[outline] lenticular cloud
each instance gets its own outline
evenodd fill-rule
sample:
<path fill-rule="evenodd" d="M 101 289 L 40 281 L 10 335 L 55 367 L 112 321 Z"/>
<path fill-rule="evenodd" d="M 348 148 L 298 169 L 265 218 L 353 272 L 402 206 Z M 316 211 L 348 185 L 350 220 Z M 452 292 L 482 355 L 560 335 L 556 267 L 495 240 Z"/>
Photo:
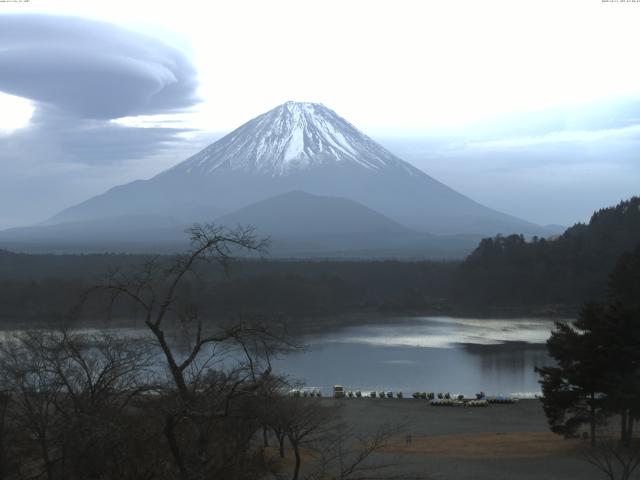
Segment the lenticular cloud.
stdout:
<path fill-rule="evenodd" d="M 0 17 L 0 91 L 30 99 L 43 106 L 52 107 L 62 112 L 83 118 L 110 119 L 128 115 L 149 114 L 187 108 L 197 102 L 195 91 L 197 84 L 195 69 L 182 52 L 158 40 L 135 33 L 110 24 L 78 18 L 43 15 L 8 15 Z"/>

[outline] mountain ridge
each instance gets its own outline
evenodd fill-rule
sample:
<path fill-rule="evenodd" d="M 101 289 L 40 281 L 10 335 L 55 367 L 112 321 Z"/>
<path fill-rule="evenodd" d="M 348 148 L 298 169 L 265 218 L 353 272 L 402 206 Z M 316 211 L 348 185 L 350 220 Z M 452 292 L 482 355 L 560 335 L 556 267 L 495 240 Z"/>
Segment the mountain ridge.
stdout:
<path fill-rule="evenodd" d="M 184 223 L 208 221 L 287 192 L 299 191 L 318 196 L 337 197 L 354 201 L 407 228 L 422 234 L 451 235 L 487 235 L 521 233 L 528 235 L 545 235 L 549 232 L 543 227 L 486 207 L 447 186 L 386 150 L 332 110 L 319 103 L 288 102 L 252 119 L 187 159 L 149 179 L 118 186 L 61 212 L 45 223 L 49 224 L 133 215 L 161 215 L 175 218 Z"/>
<path fill-rule="evenodd" d="M 295 238 L 330 236 L 337 233 L 341 235 L 373 234 L 390 235 L 416 235 L 417 233 L 373 210 L 350 199 L 335 197 L 315 195 L 300 191 L 291 191 L 257 202 L 215 219 L 215 223 L 229 227 L 237 225 L 252 225 L 259 231 L 269 231 L 271 235 L 284 235 Z"/>
<path fill-rule="evenodd" d="M 375 211 L 352 200 L 336 197 L 320 196 L 294 191 L 275 196 L 239 209 L 229 214 L 215 218 L 214 223 L 229 228 L 239 225 L 250 225 L 256 228 L 256 235 L 263 236 L 268 235 L 271 240 L 269 255 L 275 258 L 376 258 L 380 259 L 399 258 L 411 259 L 430 258 L 461 258 L 472 250 L 480 239 L 479 237 L 441 237 L 413 231 Z M 41 226 L 15 228 L 0 232 L 0 247 L 29 253 L 98 253 L 106 251 L 122 253 L 178 253 L 188 247 L 188 239 L 185 230 L 190 226 L 169 217 L 156 217 L 148 215 L 126 215 L 122 216 Z"/>

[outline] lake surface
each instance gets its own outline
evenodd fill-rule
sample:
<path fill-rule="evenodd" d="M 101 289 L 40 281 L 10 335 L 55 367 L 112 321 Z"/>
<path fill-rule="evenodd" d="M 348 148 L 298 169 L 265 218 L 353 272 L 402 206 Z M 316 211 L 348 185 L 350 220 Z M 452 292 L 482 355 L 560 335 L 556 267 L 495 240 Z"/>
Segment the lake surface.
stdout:
<path fill-rule="evenodd" d="M 291 354 L 275 362 L 276 371 L 289 373 L 291 378 L 303 380 L 308 388 L 318 388 L 329 395 L 334 384 L 344 385 L 347 390 L 402 391 L 406 396 L 415 391 L 463 393 L 469 395 L 482 391 L 488 394 L 517 394 L 523 396 L 533 396 L 540 391 L 534 367 L 548 365 L 551 361 L 546 352 L 545 344 L 554 322 L 544 319 L 522 319 L 502 320 L 438 317 L 389 318 L 388 324 L 351 327 L 336 332 L 305 337 L 304 342 L 309 348 L 304 352 Z"/>
<path fill-rule="evenodd" d="M 416 391 L 461 393 L 467 395 L 482 391 L 488 394 L 515 394 L 525 397 L 535 396 L 540 391 L 534 367 L 553 363 L 547 355 L 545 343 L 553 326 L 553 321 L 545 319 L 482 319 L 443 317 L 388 317 L 371 324 L 344 328 L 331 332 L 303 337 L 302 341 L 307 347 L 304 351 L 293 353 L 274 361 L 274 371 L 303 382 L 308 389 L 319 389 L 326 395 L 331 394 L 333 385 L 341 384 L 348 390 L 401 392 L 409 396 Z M 150 334 L 146 329 L 138 327 L 122 327 L 112 329 L 127 338 L 144 338 Z M 11 331 L 0 332 L 0 341 Z M 89 328 L 81 330 L 91 334 L 97 331 Z"/>

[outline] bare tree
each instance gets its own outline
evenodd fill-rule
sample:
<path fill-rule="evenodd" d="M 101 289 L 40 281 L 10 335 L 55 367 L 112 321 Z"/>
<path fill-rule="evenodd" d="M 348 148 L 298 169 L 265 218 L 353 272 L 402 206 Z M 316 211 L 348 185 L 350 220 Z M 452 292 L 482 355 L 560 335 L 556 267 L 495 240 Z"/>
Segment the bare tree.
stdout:
<path fill-rule="evenodd" d="M 90 336 L 59 331 L 36 331 L 17 335 L 6 340 L 0 346 L 0 370 L 2 374 L 2 386 L 11 400 L 5 412 L 10 418 L 15 435 L 14 447 L 27 464 L 47 478 L 85 478 L 96 469 L 108 471 L 113 459 L 97 458 L 112 450 L 112 446 L 118 442 L 115 436 L 124 426 L 118 424 L 122 412 L 133 399 L 145 390 L 140 380 L 148 359 L 143 350 L 107 333 Z"/>
<path fill-rule="evenodd" d="M 423 476 L 399 471 L 400 462 L 388 460 L 384 461 L 376 460 L 374 455 L 384 449 L 393 438 L 403 431 L 403 427 L 399 425 L 383 424 L 373 432 L 368 434 L 359 433 L 349 428 L 343 423 L 338 423 L 332 434 L 326 437 L 324 443 L 317 449 L 318 457 L 315 471 L 306 478 L 310 480 L 383 480 L 417 478 L 427 478 Z"/>
<path fill-rule="evenodd" d="M 295 462 L 292 480 L 298 480 L 302 463 L 301 449 L 306 446 L 311 447 L 332 430 L 334 422 L 337 418 L 337 411 L 335 407 L 322 404 L 320 400 L 315 398 L 293 397 L 288 397 L 281 402 L 281 406 L 284 410 L 286 416 L 285 431 L 294 453 Z"/>
<path fill-rule="evenodd" d="M 228 230 L 211 224 L 193 225 L 189 232 L 192 247 L 185 255 L 173 257 L 167 266 L 166 260 L 153 259 L 133 271 L 112 273 L 103 283 L 91 291 L 109 292 L 111 312 L 118 299 L 126 299 L 141 312 L 145 324 L 160 350 L 169 374 L 170 384 L 163 391 L 163 401 L 158 403 L 164 418 L 163 434 L 179 476 L 184 479 L 197 479 L 214 474 L 231 476 L 248 464 L 243 455 L 248 455 L 248 446 L 260 424 L 256 401 L 267 384 L 272 381 L 271 355 L 292 346 L 283 333 L 277 333 L 273 326 L 251 319 L 241 318 L 223 323 L 204 313 L 198 304 L 181 297 L 185 283 L 197 277 L 202 268 L 215 264 L 227 272 L 235 254 L 240 251 L 264 253 L 269 240 L 258 239 L 251 227 Z"/>
<path fill-rule="evenodd" d="M 400 462 L 387 456 L 377 456 L 405 428 L 401 425 L 382 424 L 373 432 L 358 432 L 348 426 L 341 416 L 341 408 L 330 400 L 300 397 L 280 397 L 278 402 L 273 405 L 272 418 L 279 422 L 278 429 L 284 430 L 294 453 L 294 463 L 292 472 L 288 475 L 281 462 L 271 472 L 277 479 L 338 480 L 380 480 L 429 478 L 424 475 L 400 468 Z"/>
<path fill-rule="evenodd" d="M 592 465 L 602 473 L 604 477 L 610 480 L 629 480 L 640 465 L 640 445 L 631 442 L 628 444 L 612 438 L 604 437 L 597 441 L 595 447 L 585 448 L 583 454 L 586 461 Z"/>
<path fill-rule="evenodd" d="M 8 447 L 10 443 L 8 437 L 9 432 L 8 419 L 8 411 L 11 400 L 10 392 L 2 391 L 0 389 L 0 480 L 4 479 L 9 473 L 10 466 L 9 461 Z"/>
<path fill-rule="evenodd" d="M 287 438 L 287 430 L 289 426 L 290 420 L 289 412 L 287 408 L 288 400 L 284 395 L 278 395 L 273 397 L 272 401 L 268 402 L 265 406 L 264 417 L 265 422 L 274 434 L 278 443 L 278 450 L 280 458 L 285 458 L 285 441 Z"/>
<path fill-rule="evenodd" d="M 224 343 L 250 333 L 250 328 L 242 325 L 234 325 L 212 331 L 205 331 L 205 326 L 200 312 L 193 305 L 184 306 L 177 312 L 177 296 L 179 288 L 187 275 L 197 275 L 196 268 L 201 263 L 218 264 L 227 272 L 233 257 L 233 253 L 238 250 L 264 252 L 269 244 L 268 240 L 256 238 L 252 227 L 229 230 L 210 224 L 196 224 L 188 230 L 191 241 L 191 249 L 184 255 L 178 256 L 172 264 L 163 268 L 158 259 L 151 260 L 132 272 L 113 272 L 104 283 L 91 290 L 105 290 L 111 293 L 111 306 L 120 297 L 125 297 L 142 310 L 145 325 L 156 339 L 161 349 L 178 392 L 183 401 L 188 401 L 191 394 L 187 378 L 188 370 L 198 359 L 199 355 L 207 345 Z M 189 348 L 185 355 L 179 355 L 171 345 L 166 323 L 171 314 L 181 322 L 183 331 L 190 340 Z"/>
<path fill-rule="evenodd" d="M 61 459 L 60 451 L 56 447 L 62 421 L 56 413 L 56 407 L 62 394 L 62 384 L 52 376 L 41 353 L 40 348 L 43 342 L 43 335 L 32 332 L 21 336 L 7 339 L 0 345 L 0 368 L 2 372 L 3 389 L 11 393 L 12 399 L 12 418 L 16 425 L 24 431 L 27 438 L 35 441 L 38 457 L 42 466 L 42 473 L 50 480 L 54 478 L 54 468 Z M 25 453 L 25 459 L 31 456 Z"/>

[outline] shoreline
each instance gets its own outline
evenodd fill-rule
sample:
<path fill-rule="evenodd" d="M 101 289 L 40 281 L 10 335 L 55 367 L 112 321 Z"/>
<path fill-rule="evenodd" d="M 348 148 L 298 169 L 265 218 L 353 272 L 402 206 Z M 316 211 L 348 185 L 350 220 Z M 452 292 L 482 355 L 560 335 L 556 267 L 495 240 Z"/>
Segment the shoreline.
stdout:
<path fill-rule="evenodd" d="M 337 332 L 343 329 L 357 326 L 411 324 L 422 318 L 450 318 L 458 320 L 478 320 L 497 321 L 524 320 L 543 320 L 551 322 L 572 320 L 570 317 L 537 315 L 531 312 L 517 315 L 491 315 L 487 313 L 458 312 L 452 313 L 416 310 L 404 312 L 392 312 L 368 311 L 362 311 L 325 315 L 314 315 L 274 322 L 274 325 L 282 325 L 291 333 L 297 335 L 311 335 L 321 333 Z M 101 319 L 69 320 L 31 320 L 8 319 L 0 320 L 0 331 L 11 331 L 37 329 L 55 329 L 60 328 L 83 329 L 145 329 L 144 322 L 140 319 L 113 318 L 108 320 Z M 221 318 L 211 318 L 210 322 L 218 322 L 222 323 L 227 319 Z"/>

